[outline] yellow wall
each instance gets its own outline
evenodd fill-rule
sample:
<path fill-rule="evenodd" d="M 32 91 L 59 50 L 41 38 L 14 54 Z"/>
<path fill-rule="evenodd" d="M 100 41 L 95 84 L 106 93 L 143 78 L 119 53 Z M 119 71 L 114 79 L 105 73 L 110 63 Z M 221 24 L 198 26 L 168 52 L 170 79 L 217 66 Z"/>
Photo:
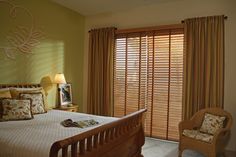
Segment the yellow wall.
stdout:
<path fill-rule="evenodd" d="M 17 55 L 15 60 L 10 60 L 5 57 L 1 48 L 0 51 L 0 83 L 39 83 L 43 77 L 50 76 L 52 80 L 57 72 L 65 73 L 65 77 L 68 82 L 72 83 L 73 101 L 74 102 L 81 105 L 83 101 L 82 91 L 83 87 L 83 70 L 84 36 L 84 26 L 85 18 L 79 14 L 50 1 L 51 0 L 15 0 L 14 3 L 28 9 L 33 14 L 37 28 L 40 28 L 44 33 L 44 38 L 38 46 L 33 49 L 33 55 L 26 56 L 21 54 Z M 0 47 L 6 45 L 6 36 L 8 32 L 14 28 L 14 26 L 21 25 L 29 27 L 31 23 L 28 15 L 20 9 L 15 20 L 10 19 L 8 14 L 9 6 L 3 3 L 0 3 L 0 8 L 1 12 L 0 17 L 1 21 L 0 30 Z M 54 106 L 56 102 L 55 89 L 55 84 L 54 87 L 49 93 L 48 100 L 50 105 Z"/>
<path fill-rule="evenodd" d="M 114 26 L 119 29 L 126 28 L 131 28 L 164 25 L 180 23 L 183 19 L 192 17 L 224 14 L 228 16 L 225 26 L 225 71 L 225 109 L 230 112 L 233 116 L 233 117 L 236 122 L 236 97 L 235 93 L 236 87 L 236 73 L 235 69 L 236 65 L 236 43 L 235 45 L 236 37 L 236 10 L 235 8 L 236 4 L 236 0 L 179 0 L 181 1 L 163 2 L 160 4 L 144 6 L 120 12 L 110 13 L 87 17 L 85 23 L 85 43 L 84 76 L 84 84 L 87 84 L 87 47 L 88 38 L 87 31 L 92 28 L 106 27 L 110 26 Z M 236 150 L 236 126 L 234 121 L 231 138 L 227 148 L 230 150 Z M 86 94 L 87 90 L 85 86 L 84 91 L 84 104 L 86 107 Z"/>

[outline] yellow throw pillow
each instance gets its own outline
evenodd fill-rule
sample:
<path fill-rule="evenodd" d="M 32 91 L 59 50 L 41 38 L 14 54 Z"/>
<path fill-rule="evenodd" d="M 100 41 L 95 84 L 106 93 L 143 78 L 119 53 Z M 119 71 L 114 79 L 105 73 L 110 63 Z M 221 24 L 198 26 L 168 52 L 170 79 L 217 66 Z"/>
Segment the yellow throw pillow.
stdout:
<path fill-rule="evenodd" d="M 2 90 L 4 91 L 0 91 L 0 98 L 11 98 L 11 95 L 10 90 Z"/>

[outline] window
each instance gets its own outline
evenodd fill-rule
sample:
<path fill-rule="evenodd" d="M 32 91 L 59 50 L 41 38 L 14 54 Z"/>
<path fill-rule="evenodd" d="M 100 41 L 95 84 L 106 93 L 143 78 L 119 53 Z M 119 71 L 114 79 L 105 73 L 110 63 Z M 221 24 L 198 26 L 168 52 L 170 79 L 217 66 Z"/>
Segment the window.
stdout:
<path fill-rule="evenodd" d="M 116 43 L 116 48 L 114 58 L 114 116 L 119 117 L 145 107 L 148 109 L 145 122 L 145 132 L 147 136 L 156 137 L 171 140 L 178 140 L 178 124 L 181 120 L 182 116 L 182 92 L 183 70 L 183 43 L 184 37 L 182 28 L 172 28 L 170 29 L 164 29 L 146 32 L 130 33 L 121 33 L 117 34 Z"/>

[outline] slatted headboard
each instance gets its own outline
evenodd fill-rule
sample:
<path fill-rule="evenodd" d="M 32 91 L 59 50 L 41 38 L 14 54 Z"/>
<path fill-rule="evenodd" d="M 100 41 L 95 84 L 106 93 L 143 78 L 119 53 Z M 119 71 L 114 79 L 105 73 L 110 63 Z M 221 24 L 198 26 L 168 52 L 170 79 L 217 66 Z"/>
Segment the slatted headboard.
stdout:
<path fill-rule="evenodd" d="M 39 84 L 0 84 L 0 89 L 3 88 L 8 88 L 12 87 L 19 88 L 37 88 L 42 86 Z"/>

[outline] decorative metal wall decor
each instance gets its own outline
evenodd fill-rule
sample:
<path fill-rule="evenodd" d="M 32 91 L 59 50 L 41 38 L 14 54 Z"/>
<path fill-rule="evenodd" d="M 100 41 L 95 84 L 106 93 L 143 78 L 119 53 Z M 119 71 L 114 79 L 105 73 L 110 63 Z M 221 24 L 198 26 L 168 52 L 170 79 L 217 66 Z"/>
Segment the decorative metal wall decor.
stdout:
<path fill-rule="evenodd" d="M 17 17 L 17 10 L 21 10 L 25 12 L 29 17 L 30 22 L 30 26 L 28 27 L 21 25 L 16 26 L 16 27 L 9 32 L 4 38 L 7 42 L 7 46 L 0 45 L 0 53 L 2 53 L 9 59 L 15 59 L 17 53 L 21 53 L 25 55 L 33 54 L 33 48 L 40 43 L 40 39 L 41 40 L 43 36 L 43 32 L 35 27 L 35 21 L 33 16 L 30 11 L 23 7 L 16 5 L 12 3 L 8 0 L 0 0 L 0 4 L 6 4 L 10 7 L 9 12 L 10 18 L 14 19 L 15 18 Z"/>

